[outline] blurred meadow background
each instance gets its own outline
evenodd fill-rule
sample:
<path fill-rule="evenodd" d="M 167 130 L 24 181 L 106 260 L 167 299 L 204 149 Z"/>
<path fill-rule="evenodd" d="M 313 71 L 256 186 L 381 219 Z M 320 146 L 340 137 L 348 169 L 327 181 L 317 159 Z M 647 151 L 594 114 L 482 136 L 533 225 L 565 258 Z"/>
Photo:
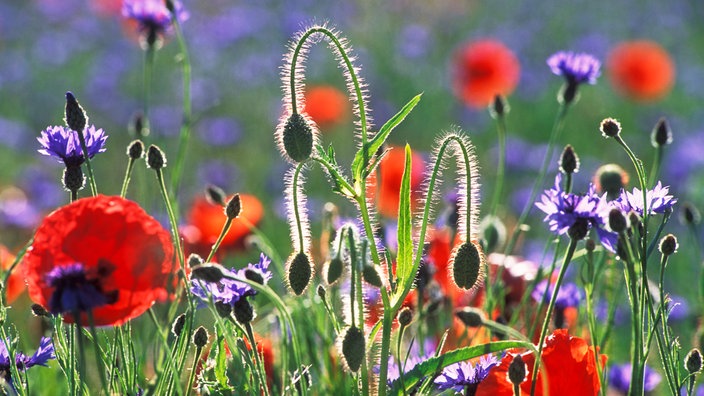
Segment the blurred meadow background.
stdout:
<path fill-rule="evenodd" d="M 506 96 L 511 109 L 507 117 L 507 174 L 500 216 L 509 227 L 521 211 L 546 151 L 546 144 L 557 109 L 556 95 L 564 80 L 552 74 L 545 60 L 559 50 L 591 53 L 603 62 L 602 73 L 595 86 L 584 86 L 569 115 L 546 177 L 545 189 L 552 184 L 561 148 L 570 143 L 582 161 L 574 183 L 576 191 L 584 191 L 601 165 L 614 162 L 631 174 L 632 164 L 618 145 L 604 141 L 597 127 L 605 117 L 617 118 L 631 147 L 649 165 L 654 155 L 649 135 L 659 119 L 664 116 L 672 129 L 673 143 L 665 149 L 660 178 L 678 200 L 674 219 L 686 201 L 704 210 L 704 23 L 704 2 L 696 0 L 658 1 L 465 1 L 326 1 L 298 0 L 282 1 L 184 0 L 190 16 L 182 25 L 192 64 L 193 135 L 186 156 L 185 175 L 176 196 L 183 224 L 188 227 L 189 211 L 208 185 L 257 197 L 264 206 L 260 227 L 286 256 L 289 240 L 283 203 L 283 176 L 287 167 L 274 143 L 274 131 L 282 111 L 280 68 L 292 34 L 314 23 L 328 22 L 348 38 L 368 86 L 372 117 L 381 125 L 417 93 L 424 93 L 420 104 L 389 138 L 392 145 L 408 144 L 425 159 L 437 135 L 455 125 L 466 131 L 476 146 L 482 184 L 482 212 L 488 212 L 496 175 L 497 149 L 496 127 L 485 105 L 472 104 L 458 96 L 457 70 L 459 58 L 471 43 L 488 39 L 500 42 L 516 56 L 520 69 L 515 89 Z M 60 185 L 61 167 L 55 159 L 37 154 L 39 132 L 63 118 L 66 91 L 73 91 L 90 116 L 90 122 L 108 133 L 107 151 L 93 162 L 97 180 L 104 194 L 118 194 L 127 162 L 124 149 L 136 136 L 128 124 L 142 107 L 143 55 L 134 26 L 121 17 L 121 0 L 5 0 L 0 3 L 0 243 L 13 253 L 24 245 L 44 214 L 66 203 L 69 196 Z M 339 163 L 348 165 L 354 154 L 352 142 L 353 115 L 338 64 L 323 45 L 312 47 L 307 63 L 306 84 L 309 93 L 318 90 L 323 143 L 334 143 Z M 668 230 L 680 237 L 680 252 L 671 261 L 665 285 L 679 304 L 670 318 L 685 352 L 699 343 L 695 334 L 703 313 L 698 293 L 701 257 L 694 246 L 704 243 L 700 224 L 693 231 L 679 221 L 671 221 Z M 177 41 L 167 37 L 155 57 L 150 104 L 151 133 L 142 140 L 159 145 L 169 158 L 175 158 L 181 118 L 182 83 Z M 643 96 L 618 82 L 618 64 L 608 63 L 621 43 L 644 39 L 659 45 L 673 73 L 660 82 L 660 91 Z M 355 208 L 331 194 L 321 170 L 313 170 L 306 185 L 314 235 L 319 235 L 323 204 L 331 199 L 340 205 L 340 216 L 354 216 Z M 152 176 L 144 166 L 136 166 L 129 195 L 166 224 L 163 204 Z M 514 252 L 540 263 L 547 229 L 542 223 L 543 214 L 534 209 L 528 223 L 532 229 Z M 28 312 L 29 300 L 24 294 L 15 301 L 9 317 L 23 331 L 40 334 L 39 321 Z M 628 360 L 627 341 L 623 349 L 609 348 L 609 364 Z M 256 260 L 257 250 L 243 250 L 233 256 L 237 263 Z M 614 344 L 628 339 L 628 324 L 617 325 Z M 31 350 L 35 336 L 21 339 Z M 637 185 L 632 174 L 629 189 Z"/>

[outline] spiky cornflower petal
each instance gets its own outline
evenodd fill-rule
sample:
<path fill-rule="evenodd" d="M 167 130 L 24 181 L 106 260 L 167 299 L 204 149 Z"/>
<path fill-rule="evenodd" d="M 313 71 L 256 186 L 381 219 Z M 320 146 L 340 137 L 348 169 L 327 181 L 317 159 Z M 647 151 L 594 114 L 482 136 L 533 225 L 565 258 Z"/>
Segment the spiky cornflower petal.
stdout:
<path fill-rule="evenodd" d="M 195 279 L 191 281 L 191 292 L 205 302 L 210 298 L 215 302 L 228 304 L 233 307 L 243 297 L 255 295 L 256 291 L 246 283 L 228 279 L 226 275 L 249 279 L 246 272 L 253 272 L 257 274 L 258 278 L 262 280 L 262 284 L 266 284 L 271 279 L 273 275 L 268 269 L 271 261 L 266 255 L 260 254 L 259 262 L 255 264 L 248 264 L 248 266 L 239 270 L 226 270 L 225 278 L 217 282 L 209 283 Z M 200 304 L 199 307 L 204 307 L 206 304 Z"/>
<path fill-rule="evenodd" d="M 583 294 L 577 285 L 571 282 L 565 282 L 560 288 L 557 295 L 555 304 L 557 308 L 562 309 L 570 307 L 578 307 L 583 298 Z M 539 301 L 543 300 L 544 303 L 548 303 L 554 291 L 554 284 L 550 284 L 549 287 L 547 280 L 542 280 L 535 288 L 531 294 L 531 296 L 535 301 Z"/>
<path fill-rule="evenodd" d="M 669 186 L 663 186 L 660 181 L 654 187 L 646 192 L 647 207 L 649 215 L 656 214 L 662 214 L 672 209 L 677 202 L 676 198 L 669 194 Z M 626 213 L 633 211 L 637 213 L 640 217 L 643 217 L 644 207 L 643 195 L 642 190 L 634 187 L 632 192 L 622 190 L 620 195 L 612 204 Z"/>
<path fill-rule="evenodd" d="M 51 337 L 42 337 L 40 341 L 40 345 L 39 347 L 32 356 L 28 356 L 21 352 L 15 352 L 15 365 L 20 373 L 30 368 L 38 365 L 43 366 L 47 366 L 48 361 L 52 359 L 56 359 L 55 351 Z M 5 381 L 14 388 L 11 375 L 11 366 L 10 357 L 5 342 L 0 339 L 0 372 Z"/>
<path fill-rule="evenodd" d="M 601 62 L 591 55 L 586 53 L 577 53 L 570 51 L 559 51 L 548 58 L 547 63 L 554 74 L 562 76 L 566 79 L 568 83 L 575 84 L 587 83 L 592 85 L 596 83 L 597 79 L 600 75 Z"/>
<path fill-rule="evenodd" d="M 48 126 L 37 139 L 41 146 L 38 152 L 44 155 L 54 157 L 67 166 L 80 166 L 85 160 L 80 143 L 78 132 L 64 126 Z M 102 129 L 97 129 L 92 125 L 84 129 L 86 145 L 89 158 L 93 158 L 97 153 L 105 151 L 105 142 L 108 137 Z"/>
<path fill-rule="evenodd" d="M 487 377 L 491 369 L 499 364 L 499 362 L 494 355 L 485 355 L 480 358 L 480 361 L 473 365 L 469 362 L 461 362 L 455 363 L 444 368 L 440 376 L 437 377 L 434 382 L 440 390 L 452 389 L 457 392 L 463 392 L 469 386 L 476 386 Z"/>
<path fill-rule="evenodd" d="M 172 15 L 163 0 L 124 0 L 122 8 L 122 13 L 123 17 L 137 21 L 139 25 L 139 30 L 144 33 L 151 31 L 159 35 L 171 31 Z M 190 16 L 179 1 L 174 1 L 174 12 L 180 22 L 186 21 Z"/>

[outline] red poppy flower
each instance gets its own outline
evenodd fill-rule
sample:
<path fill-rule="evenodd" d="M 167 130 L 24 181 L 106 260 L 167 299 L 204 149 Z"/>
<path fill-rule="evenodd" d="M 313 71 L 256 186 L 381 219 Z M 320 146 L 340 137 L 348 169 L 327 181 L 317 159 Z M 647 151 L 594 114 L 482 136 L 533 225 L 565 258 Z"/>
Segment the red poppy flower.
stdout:
<path fill-rule="evenodd" d="M 598 394 L 600 387 L 598 372 L 593 347 L 581 338 L 570 336 L 566 329 L 558 329 L 551 335 L 547 337 L 541 360 L 543 365 L 538 375 L 535 395 L 539 396 L 545 394 L 543 387 L 543 375 L 547 375 L 546 383 L 550 395 L 592 396 Z M 491 370 L 490 375 L 478 386 L 477 395 L 508 396 L 513 396 L 512 385 L 507 378 L 508 368 L 514 357 L 515 353 L 508 353 L 502 360 L 500 365 Z M 521 385 L 522 394 L 530 395 L 531 382 L 532 378 L 531 373 L 535 359 L 533 353 L 523 355 L 523 360 L 527 365 L 528 377 Z M 599 354 L 600 362 L 603 369 L 607 359 L 605 355 Z"/>
<path fill-rule="evenodd" d="M 12 273 L 11 273 L 6 286 L 6 303 L 10 304 L 15 301 L 18 296 L 23 292 L 25 288 L 22 271 L 22 265 L 20 264 L 14 268 Z M 0 265 L 3 271 L 9 270 L 16 257 L 4 246 L 0 244 Z"/>
<path fill-rule="evenodd" d="M 202 197 L 197 197 L 194 202 L 187 217 L 189 224 L 181 229 L 187 246 L 187 250 L 206 256 L 210 251 L 211 247 L 217 240 L 227 219 L 222 206 L 208 201 Z M 241 211 L 239 217 L 233 220 L 229 230 L 221 244 L 221 249 L 227 249 L 242 248 L 245 237 L 250 234 L 249 224 L 256 225 L 262 220 L 264 210 L 260 201 L 252 195 L 240 194 L 241 204 Z"/>
<path fill-rule="evenodd" d="M 607 67 L 611 83 L 618 92 L 632 99 L 640 101 L 650 101 L 662 98 L 670 91 L 674 82 L 675 72 L 674 63 L 667 51 L 656 42 L 645 40 L 637 40 L 620 43 L 610 52 L 607 62 Z"/>
<path fill-rule="evenodd" d="M 493 100 L 497 94 L 508 95 L 513 92 L 519 80 L 520 74 L 520 64 L 514 53 L 501 42 L 490 39 L 485 39 L 468 43 L 458 50 L 455 56 L 453 70 L 453 88 L 456 95 L 469 106 L 479 108 L 488 106 Z"/>
<path fill-rule="evenodd" d="M 333 86 L 324 85 L 306 88 L 305 97 L 305 111 L 322 130 L 332 127 L 346 119 L 349 113 L 350 104 L 346 95 L 342 92 Z"/>
<path fill-rule="evenodd" d="M 405 151 L 403 147 L 391 147 L 384 157 L 379 165 L 379 174 L 380 180 L 378 192 L 376 186 L 376 176 L 372 175 L 368 180 L 368 195 L 373 197 L 376 193 L 377 211 L 385 217 L 393 218 L 397 218 L 400 199 L 400 190 L 405 164 Z M 411 175 L 411 180 L 412 204 L 415 203 L 420 194 L 420 187 L 423 179 L 424 167 L 425 167 L 423 157 L 419 154 L 413 152 L 412 156 Z"/>
<path fill-rule="evenodd" d="M 30 298 L 53 313 L 63 313 L 65 321 L 74 322 L 73 313 L 81 312 L 80 324 L 88 325 L 86 312 L 91 311 L 94 325 L 119 325 L 140 315 L 149 308 L 160 295 L 164 295 L 166 286 L 175 266 L 174 251 L 169 233 L 165 229 L 134 202 L 119 197 L 99 196 L 80 199 L 55 211 L 46 217 L 37 230 L 33 244 L 25 256 L 24 261 L 27 284 Z"/>

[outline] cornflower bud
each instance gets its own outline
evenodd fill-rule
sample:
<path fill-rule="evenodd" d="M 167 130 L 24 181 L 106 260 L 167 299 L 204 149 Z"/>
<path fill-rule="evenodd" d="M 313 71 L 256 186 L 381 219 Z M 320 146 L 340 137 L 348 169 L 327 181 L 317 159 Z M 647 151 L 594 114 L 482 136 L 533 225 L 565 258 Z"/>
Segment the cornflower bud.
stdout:
<path fill-rule="evenodd" d="M 701 372 L 703 367 L 703 358 L 701 352 L 697 348 L 693 348 L 686 356 L 685 359 L 685 366 L 687 370 L 690 374 L 697 374 Z"/>
<path fill-rule="evenodd" d="M 205 192 L 206 200 L 211 203 L 223 206 L 223 208 L 227 204 L 225 201 L 226 195 L 224 191 L 220 187 L 213 185 L 208 185 Z"/>
<path fill-rule="evenodd" d="M 565 174 L 570 174 L 577 173 L 579 170 L 580 162 L 578 157 L 571 145 L 567 145 L 563 151 L 560 158 L 559 165 L 559 171 Z"/>
<path fill-rule="evenodd" d="M 523 360 L 521 354 L 516 354 L 513 359 L 509 366 L 507 374 L 508 378 L 511 383 L 515 385 L 519 385 L 525 381 L 527 376 L 527 370 L 526 365 Z"/>
<path fill-rule="evenodd" d="M 678 242 L 676 238 L 673 234 L 669 234 L 662 238 L 659 247 L 660 252 L 665 256 L 669 256 L 677 252 L 678 246 Z"/>
<path fill-rule="evenodd" d="M 73 93 L 69 91 L 66 94 L 65 119 L 64 120 L 67 126 L 73 130 L 82 133 L 87 125 L 88 120 L 87 116 L 85 112 L 78 102 Z"/>
<path fill-rule="evenodd" d="M 176 337 L 180 336 L 183 330 L 185 323 L 186 316 L 185 313 L 180 315 L 174 320 L 174 321 L 172 325 L 172 332 Z"/>
<path fill-rule="evenodd" d="M 192 342 L 199 349 L 204 347 L 208 342 L 209 335 L 206 329 L 202 326 L 200 326 L 196 331 L 193 336 Z"/>
<path fill-rule="evenodd" d="M 652 132 L 651 137 L 651 144 L 656 148 L 671 144 L 673 140 L 672 133 L 668 123 L 665 118 L 661 118 L 656 124 Z"/>
<path fill-rule="evenodd" d="M 614 137 L 618 136 L 621 131 L 621 127 L 620 123 L 616 120 L 612 118 L 607 118 L 601 121 L 600 130 L 602 134 L 605 138 Z"/>
<path fill-rule="evenodd" d="M 155 170 L 159 170 L 165 167 L 167 162 L 164 152 L 156 145 L 150 145 L 148 149 L 147 156 L 147 166 Z"/>
<path fill-rule="evenodd" d="M 629 228 L 628 221 L 620 209 L 613 208 L 609 213 L 608 218 L 608 223 L 611 230 L 619 234 L 626 231 Z"/>
<path fill-rule="evenodd" d="M 140 140 L 133 140 L 128 146 L 127 151 L 127 155 L 130 159 L 135 160 L 142 158 L 144 155 L 145 148 L 143 142 Z"/>
<path fill-rule="evenodd" d="M 474 328 L 482 326 L 486 318 L 485 314 L 479 309 L 474 307 L 464 307 L 455 311 L 455 316 L 466 325 L 465 326 Z"/>
<path fill-rule="evenodd" d="M 225 208 L 225 213 L 228 219 L 234 219 L 238 217 L 242 210 L 241 199 L 239 194 L 235 194 L 228 202 Z"/>
<path fill-rule="evenodd" d="M 399 312 L 397 318 L 400 325 L 400 326 L 405 327 L 409 325 L 412 321 L 413 317 L 413 314 L 409 307 L 403 307 Z"/>

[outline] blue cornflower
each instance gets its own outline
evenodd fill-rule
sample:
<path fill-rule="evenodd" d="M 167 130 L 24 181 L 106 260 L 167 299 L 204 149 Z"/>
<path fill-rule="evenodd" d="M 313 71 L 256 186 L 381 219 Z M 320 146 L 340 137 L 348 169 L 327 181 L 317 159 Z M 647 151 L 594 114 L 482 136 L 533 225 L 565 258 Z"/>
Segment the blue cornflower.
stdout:
<path fill-rule="evenodd" d="M 569 232 L 574 233 L 580 239 L 585 236 L 589 229 L 595 228 L 598 236 L 605 248 L 614 252 L 618 238 L 618 234 L 608 231 L 604 228 L 610 207 L 606 199 L 606 194 L 599 196 L 595 191 L 595 187 L 591 184 L 586 195 L 580 195 L 564 192 L 560 185 L 562 175 L 558 174 L 553 188 L 545 191 L 540 201 L 534 204 L 547 215 L 543 220 L 548 222 L 550 230 L 559 236 Z"/>
<path fill-rule="evenodd" d="M 413 343 L 403 364 L 403 373 L 406 374 L 412 370 L 419 364 L 434 356 L 437 345 L 432 339 L 429 338 L 424 341 L 424 353 L 420 354 L 420 348 L 418 343 Z M 393 356 L 389 356 L 387 370 L 387 384 L 392 388 L 394 384 L 400 377 L 401 375 L 401 368 L 398 364 L 398 360 Z M 378 375 L 380 368 L 379 366 L 375 366 L 373 370 Z"/>
<path fill-rule="evenodd" d="M 647 207 L 649 215 L 655 214 L 662 214 L 671 209 L 678 200 L 669 194 L 669 187 L 663 187 L 659 180 L 657 184 L 653 189 L 646 192 Z M 622 189 L 620 196 L 612 202 L 614 206 L 626 213 L 633 211 L 642 217 L 644 211 L 643 194 L 641 189 L 634 188 L 632 193 Z"/>
<path fill-rule="evenodd" d="M 117 298 L 117 291 L 107 292 L 103 291 L 100 281 L 96 276 L 89 276 L 83 264 L 78 263 L 70 265 L 56 267 L 46 274 L 46 282 L 48 286 L 55 288 L 48 303 L 50 312 L 56 314 L 82 312 L 87 312 L 99 307 L 110 304 L 115 302 Z M 99 264 L 98 272 L 104 275 L 108 274 L 115 269 L 108 264 Z"/>
<path fill-rule="evenodd" d="M 591 55 L 584 53 L 576 53 L 569 51 L 559 51 L 548 58 L 547 63 L 554 74 L 562 76 L 566 79 L 568 84 L 580 84 L 582 83 L 595 84 L 600 73 L 601 62 Z"/>
<path fill-rule="evenodd" d="M 47 366 L 48 361 L 56 358 L 53 344 L 51 338 L 47 337 L 42 337 L 40 341 L 40 346 L 31 357 L 19 352 L 15 352 L 15 365 L 19 371 L 24 371 L 36 365 Z M 8 350 L 4 341 L 0 339 L 0 373 L 3 373 L 4 380 L 14 388 L 11 377 L 11 363 Z"/>
<path fill-rule="evenodd" d="M 571 282 L 566 282 L 560 286 L 555 303 L 556 308 L 561 309 L 578 306 L 583 298 L 583 294 L 577 285 Z M 537 284 L 530 296 L 537 302 L 543 300 L 544 303 L 548 303 L 552 295 L 554 288 L 554 284 L 550 283 L 549 287 L 546 279 Z"/>
<path fill-rule="evenodd" d="M 240 299 L 255 295 L 256 291 L 246 283 L 224 278 L 218 282 L 210 283 L 195 279 L 191 281 L 191 292 L 204 301 L 211 299 L 214 302 L 224 303 L 233 307 Z M 231 276 L 236 276 L 242 278 L 247 278 L 246 271 L 253 271 L 260 275 L 263 284 L 267 284 L 273 275 L 268 269 L 271 260 L 263 254 L 260 254 L 260 261 L 256 264 L 249 263 L 247 267 L 234 271 L 229 271 Z M 201 308 L 206 304 L 200 304 Z"/>
<path fill-rule="evenodd" d="M 467 395 L 474 395 L 479 383 L 487 377 L 491 369 L 500 363 L 494 355 L 486 355 L 481 357 L 479 362 L 474 366 L 469 362 L 460 362 L 452 364 L 444 368 L 442 373 L 436 378 L 434 382 L 440 390 L 452 389 L 456 392 L 466 392 Z"/>
<path fill-rule="evenodd" d="M 148 45 L 154 45 L 164 34 L 172 32 L 172 15 L 166 5 L 164 0 L 124 0 L 122 8 L 122 13 L 123 17 L 136 20 L 139 25 L 139 30 Z M 182 2 L 175 0 L 173 1 L 174 13 L 180 23 L 185 21 L 189 18 L 189 14 L 183 7 Z"/>
<path fill-rule="evenodd" d="M 631 380 L 631 375 L 632 367 L 631 363 L 627 363 L 623 364 L 616 364 L 610 367 L 608 378 L 608 383 L 611 388 L 625 395 L 628 392 Z M 648 366 L 646 366 L 644 376 L 644 391 L 647 392 L 653 391 L 657 385 L 661 382 L 662 378 L 660 374 Z"/>
<path fill-rule="evenodd" d="M 85 160 L 80 143 L 78 132 L 63 126 L 51 126 L 46 128 L 37 139 L 41 146 L 38 152 L 44 155 L 53 157 L 63 162 L 67 167 L 72 166 L 80 166 Z M 89 158 L 93 158 L 97 153 L 105 151 L 105 143 L 107 136 L 102 129 L 97 129 L 92 125 L 85 129 L 84 134 L 87 149 Z"/>

